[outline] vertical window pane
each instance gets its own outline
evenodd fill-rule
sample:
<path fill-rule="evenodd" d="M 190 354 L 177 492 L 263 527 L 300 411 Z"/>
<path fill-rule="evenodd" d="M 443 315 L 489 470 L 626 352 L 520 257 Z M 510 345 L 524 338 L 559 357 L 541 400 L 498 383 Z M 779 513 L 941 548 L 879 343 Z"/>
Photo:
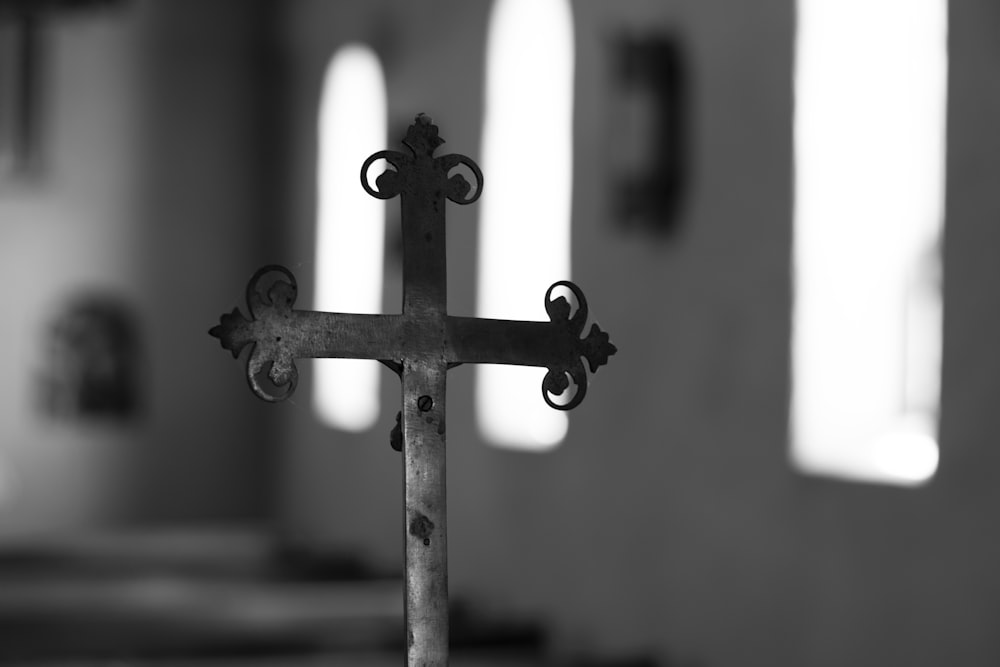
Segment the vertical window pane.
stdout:
<path fill-rule="evenodd" d="M 936 470 L 942 314 L 940 280 L 940 243 L 943 221 L 947 8 L 945 0 L 799 0 L 795 82 L 796 100 L 795 127 L 796 190 L 794 259 L 795 299 L 793 338 L 792 459 L 807 472 L 888 483 L 915 484 L 928 480 Z"/>
<path fill-rule="evenodd" d="M 547 321 L 542 300 L 550 284 L 570 277 L 570 221 L 571 207 L 574 43 L 571 11 L 567 0 L 499 0 L 493 5 L 487 45 L 486 106 L 484 125 L 483 168 L 487 180 L 480 206 L 478 313 L 482 317 Z M 477 369 L 477 413 L 482 434 L 493 443 L 517 448 L 542 449 L 556 445 L 566 436 L 567 417 L 545 405 L 540 394 L 544 369 L 503 366 L 483 366 Z"/>
<path fill-rule="evenodd" d="M 360 184 L 360 167 L 374 149 L 387 143 L 387 106 L 384 76 L 378 58 L 370 48 L 362 45 L 347 45 L 338 50 L 328 68 L 320 107 L 318 165 L 318 214 L 316 234 L 316 281 L 315 308 L 322 311 L 360 313 L 380 313 L 382 309 L 385 218 L 384 203 L 367 195 Z M 331 426 L 350 431 L 362 431 L 374 425 L 379 411 L 379 366 L 377 361 L 320 359 L 315 362 L 314 406 L 320 418 Z"/>

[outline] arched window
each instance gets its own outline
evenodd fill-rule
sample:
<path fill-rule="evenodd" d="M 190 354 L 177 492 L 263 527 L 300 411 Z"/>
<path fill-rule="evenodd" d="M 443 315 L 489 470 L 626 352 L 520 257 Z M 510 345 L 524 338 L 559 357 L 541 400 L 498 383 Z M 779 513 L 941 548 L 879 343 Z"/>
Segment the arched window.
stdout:
<path fill-rule="evenodd" d="M 486 53 L 486 97 L 482 154 L 487 183 L 481 200 L 478 263 L 478 316 L 494 318 L 547 320 L 542 301 L 550 284 L 570 277 L 570 218 L 571 212 L 574 49 L 572 14 L 568 0 L 497 0 L 492 7 Z M 477 368 L 477 417 L 486 440 L 504 446 L 527 449 L 544 449 L 557 445 L 567 431 L 567 416 L 548 407 L 539 395 L 544 369 L 493 365 Z"/>
<path fill-rule="evenodd" d="M 326 74 L 319 115 L 318 198 L 316 233 L 316 272 L 315 309 L 334 312 L 382 313 L 385 218 L 384 203 L 367 195 L 360 184 L 360 167 L 374 149 L 387 144 L 387 93 L 382 67 L 376 54 L 365 45 L 350 44 L 339 49 L 332 58 Z M 330 426 L 349 431 L 363 431 L 373 426 L 379 414 L 379 362 L 364 360 L 320 359 L 315 362 L 314 407 L 319 417 Z"/>
<path fill-rule="evenodd" d="M 793 394 L 791 408 L 792 458 L 803 471 L 853 479 L 910 485 L 927 481 L 936 471 L 942 321 L 940 247 L 943 213 L 946 82 L 946 0 L 799 0 L 795 82 L 795 153 L 796 187 L 794 242 Z"/>

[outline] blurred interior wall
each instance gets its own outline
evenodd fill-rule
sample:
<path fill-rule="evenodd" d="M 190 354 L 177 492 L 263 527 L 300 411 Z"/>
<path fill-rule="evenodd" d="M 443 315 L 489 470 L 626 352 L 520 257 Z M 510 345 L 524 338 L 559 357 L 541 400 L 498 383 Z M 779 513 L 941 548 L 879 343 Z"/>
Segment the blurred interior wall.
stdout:
<path fill-rule="evenodd" d="M 261 518 L 268 502 L 263 416 L 233 381 L 239 374 L 205 332 L 242 297 L 237 282 L 250 274 L 267 239 L 262 231 L 266 209 L 261 179 L 266 167 L 260 139 L 266 113 L 260 3 L 228 2 L 198 3 L 133 0 L 89 9 L 44 12 L 40 19 L 36 68 L 38 151 L 36 168 L 0 182 L 0 263 L 7 292 L 0 347 L 5 350 L 5 378 L 0 394 L 0 535 L 48 534 L 156 520 Z M 104 295 L 126 304 L 138 328 L 139 410 L 133 419 L 78 417 L 55 419 L 44 411 L 39 380 L 50 368 L 47 343 L 51 325 L 74 297 L 83 295 Z"/>

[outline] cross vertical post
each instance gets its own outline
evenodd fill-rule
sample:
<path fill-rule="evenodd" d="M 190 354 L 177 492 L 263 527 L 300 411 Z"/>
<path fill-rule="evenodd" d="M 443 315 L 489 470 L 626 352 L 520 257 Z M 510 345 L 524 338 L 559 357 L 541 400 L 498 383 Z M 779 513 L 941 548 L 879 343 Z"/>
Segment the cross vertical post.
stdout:
<path fill-rule="evenodd" d="M 448 169 L 436 163 L 433 152 L 442 142 L 427 116 L 421 115 L 416 120 L 414 128 L 403 142 L 412 150 L 412 161 L 399 154 L 382 154 L 397 170 L 393 180 L 399 183 L 403 223 L 403 315 L 430 325 L 427 342 L 404 357 L 402 372 L 402 414 L 404 485 L 405 621 L 408 664 L 447 664 L 449 632 L 448 619 L 445 410 L 447 362 L 443 353 L 444 324 L 447 308 L 447 280 L 445 206 Z M 383 185 L 375 196 L 391 196 L 395 183 Z M 366 190 L 371 159 L 363 165 L 361 177 Z M 422 334 L 416 331 L 406 341 L 419 342 Z M 459 203 L 466 203 L 463 192 Z"/>
<path fill-rule="evenodd" d="M 402 141 L 411 154 L 383 150 L 368 157 L 361 169 L 362 187 L 380 200 L 401 196 L 403 237 L 403 307 L 400 315 L 366 315 L 293 310 L 298 285 L 289 270 L 275 265 L 263 267 L 251 279 L 247 289 L 248 320 L 236 308 L 208 332 L 236 357 L 248 346 L 247 379 L 254 394 L 267 401 L 280 401 L 293 393 L 297 383 L 296 358 L 340 358 L 377 359 L 400 375 L 402 388 L 401 432 L 404 464 L 405 614 L 407 665 L 443 667 L 448 661 L 448 611 L 445 416 L 446 370 L 461 363 L 492 363 L 537 366 L 548 369 L 542 383 L 542 398 L 553 408 L 567 410 L 579 405 L 588 389 L 584 358 L 593 374 L 617 350 L 596 324 L 581 338 L 588 315 L 586 300 L 577 286 L 565 280 L 550 287 L 544 298 L 550 322 L 523 322 L 448 316 L 445 233 L 445 200 L 469 205 L 482 194 L 483 176 L 473 160 L 457 154 L 433 157 L 442 140 L 429 117 L 420 114 Z M 376 179 L 377 190 L 369 185 L 368 170 L 379 159 L 391 166 Z M 462 174 L 449 174 L 463 164 L 476 179 L 475 191 Z M 572 382 L 577 390 L 564 402 L 550 398 L 564 395 Z M 576 310 L 565 296 L 555 296 L 556 289 L 570 292 L 576 302 Z M 263 375 L 284 392 L 276 394 L 262 382 Z M 266 275 L 283 275 L 266 287 Z"/>

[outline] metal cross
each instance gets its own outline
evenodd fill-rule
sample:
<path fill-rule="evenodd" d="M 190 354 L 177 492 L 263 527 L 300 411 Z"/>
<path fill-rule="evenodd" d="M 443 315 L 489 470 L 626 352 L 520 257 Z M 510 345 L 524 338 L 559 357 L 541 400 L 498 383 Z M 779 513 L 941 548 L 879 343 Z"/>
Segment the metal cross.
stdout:
<path fill-rule="evenodd" d="M 247 361 L 247 378 L 254 393 L 265 401 L 278 401 L 290 395 L 297 383 L 296 358 L 349 358 L 378 360 L 399 374 L 402 384 L 402 427 L 405 509 L 405 611 L 407 666 L 446 666 L 448 650 L 445 455 L 445 371 L 464 362 L 537 366 L 548 369 L 542 383 L 542 398 L 555 409 L 568 410 L 580 404 L 587 390 L 587 377 L 582 358 L 594 373 L 617 350 L 597 324 L 581 339 L 589 311 L 581 290 L 568 280 L 555 283 L 544 295 L 549 322 L 511 321 L 450 316 L 446 311 L 445 199 L 461 204 L 473 203 L 482 192 L 483 178 L 478 166 L 468 157 L 453 154 L 435 158 L 432 154 L 443 141 L 428 116 L 420 114 L 402 141 L 411 154 L 383 150 L 369 157 L 362 166 L 361 179 L 366 192 L 380 199 L 401 197 L 403 244 L 403 305 L 401 314 L 377 315 L 316 312 L 292 309 L 298 292 L 295 278 L 285 267 L 271 265 L 258 270 L 250 280 L 246 297 L 251 319 L 244 318 L 237 309 L 221 317 L 221 324 L 210 331 L 236 358 L 246 346 L 253 346 Z M 367 175 L 372 164 L 382 158 L 392 166 L 376 179 L 377 190 L 370 186 Z M 475 193 L 463 175 L 448 173 L 465 164 L 477 181 Z M 261 383 L 261 374 L 285 390 L 276 396 Z M 559 287 L 569 290 L 577 302 L 576 311 L 564 296 L 552 297 Z M 571 378 L 577 390 L 565 403 L 552 400 L 567 391 Z M 283 274 L 264 291 L 266 275 Z"/>

